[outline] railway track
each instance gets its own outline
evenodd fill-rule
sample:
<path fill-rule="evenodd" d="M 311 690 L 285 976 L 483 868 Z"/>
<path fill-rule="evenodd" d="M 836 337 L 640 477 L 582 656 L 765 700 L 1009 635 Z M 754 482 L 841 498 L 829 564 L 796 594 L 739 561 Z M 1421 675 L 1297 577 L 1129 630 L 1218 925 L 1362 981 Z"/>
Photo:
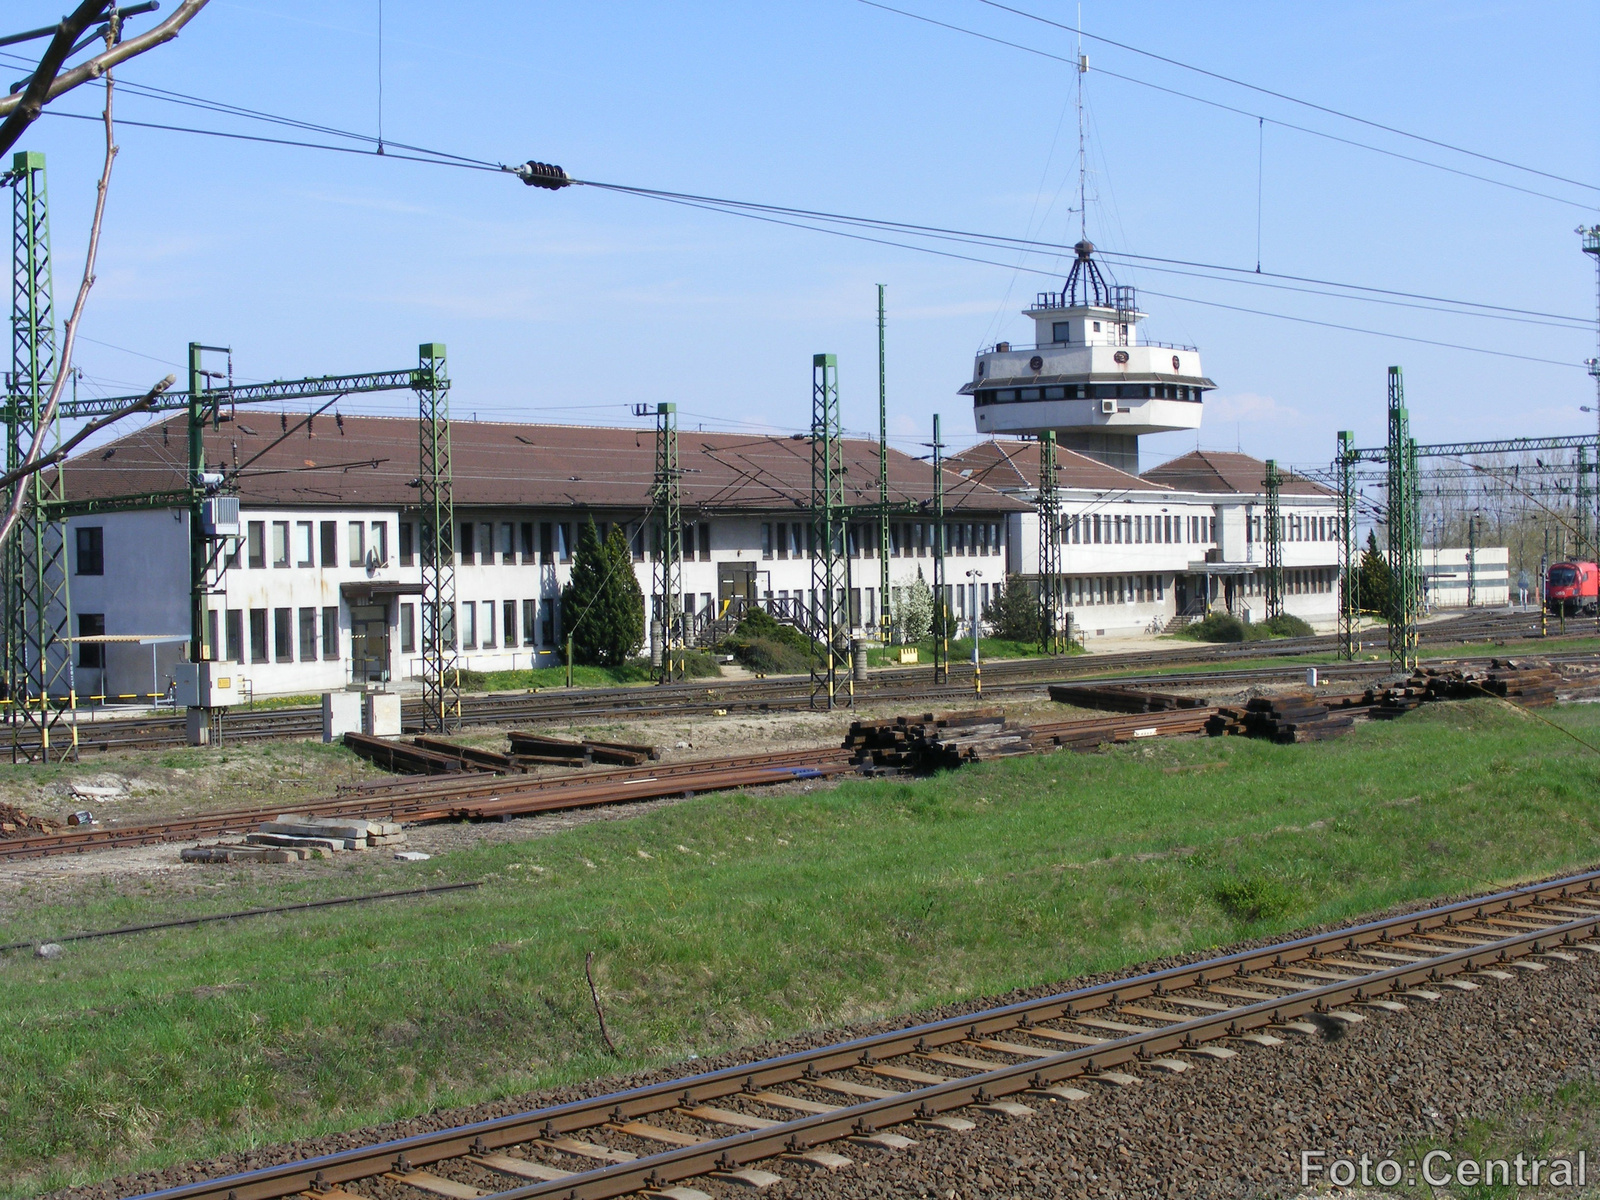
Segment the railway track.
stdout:
<path fill-rule="evenodd" d="M 813 690 L 806 679 L 782 679 L 471 696 L 463 699 L 462 720 L 466 726 L 578 717 L 592 719 L 708 714 L 717 711 L 765 711 L 810 708 Z M 1005 660 L 986 665 L 982 675 L 986 692 L 1005 692 L 1136 668 L 1226 662 L 1265 656 L 1286 657 L 1331 651 L 1336 643 L 1331 635 L 1318 636 L 1269 643 L 1205 644 L 1066 659 Z M 858 699 L 891 702 L 949 699 L 973 688 L 970 662 L 952 663 L 946 682 L 936 685 L 931 667 L 878 670 L 855 686 Z M 81 721 L 78 726 L 80 751 L 161 748 L 185 745 L 185 719 L 137 717 Z M 1488 638 L 1539 638 L 1538 614 L 1502 613 L 1434 623 L 1423 628 L 1422 640 L 1429 644 L 1467 643 Z M 223 737 L 232 742 L 319 735 L 322 726 L 319 708 L 294 708 L 228 716 Z M 1344 673 L 1356 668 L 1382 675 L 1381 664 L 1341 664 L 1329 669 Z M 420 709 L 409 703 L 403 712 L 407 728 L 420 728 Z M 1367 637 L 1361 644 L 1367 650 L 1383 650 L 1387 643 Z M 1292 674 L 1295 668 L 1282 668 L 1277 674 Z"/>
<path fill-rule="evenodd" d="M 394 778 L 340 788 L 334 796 L 291 805 L 233 810 L 123 825 L 72 827 L 55 832 L 0 840 L 0 863 L 248 833 L 277 815 L 296 813 L 412 823 L 457 819 L 488 820 L 713 791 L 765 786 L 844 773 L 855 768 L 842 748 L 822 747 L 548 776 L 504 776 L 481 774 Z M 1213 709 L 1190 709 L 1171 713 L 1125 714 L 1032 725 L 1041 736 L 1093 743 L 1198 731 Z"/>
<path fill-rule="evenodd" d="M 388 1200 L 537 1200 L 591 1200 L 637 1194 L 692 1200 L 706 1196 L 692 1182 L 709 1178 L 756 1185 L 846 1167 L 855 1144 L 893 1150 L 911 1147 L 920 1125 L 971 1131 L 962 1110 L 981 1109 L 1019 1117 L 1041 1103 L 1089 1101 L 1094 1091 L 1280 1043 L 1286 1035 L 1403 1014 L 1409 1004 L 1440 1002 L 1447 993 L 1504 983 L 1516 972 L 1558 968 L 1600 951 L 1600 871 L 1588 873 L 946 1019 L 581 1100 L 148 1193 L 140 1200 L 273 1200 L 303 1193 L 335 1199 L 380 1195 Z"/>

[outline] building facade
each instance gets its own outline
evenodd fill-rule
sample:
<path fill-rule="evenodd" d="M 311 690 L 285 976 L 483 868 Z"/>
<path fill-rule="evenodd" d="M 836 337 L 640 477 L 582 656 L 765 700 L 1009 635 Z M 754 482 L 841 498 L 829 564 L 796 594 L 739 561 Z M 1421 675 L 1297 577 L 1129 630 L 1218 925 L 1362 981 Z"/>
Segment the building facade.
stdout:
<path fill-rule="evenodd" d="M 368 417 L 321 422 L 272 446 L 271 416 L 260 412 L 207 431 L 207 461 L 239 464 L 240 535 L 220 547 L 221 579 L 208 598 L 206 640 L 212 658 L 236 664 L 254 696 L 297 694 L 399 681 L 419 674 L 421 577 L 416 493 L 418 428 L 416 420 Z M 565 634 L 560 599 L 583 525 L 592 519 L 603 536 L 620 524 L 632 547 L 635 576 L 646 598 L 654 593 L 650 501 L 655 444 L 650 430 L 461 422 L 452 427 L 457 647 L 461 667 L 485 671 L 560 664 Z M 810 447 L 803 439 L 683 432 L 683 609 L 701 626 L 737 600 L 772 600 L 781 611 L 819 609 L 809 550 Z M 188 513 L 171 509 L 75 518 L 68 530 L 74 634 L 148 638 L 189 633 Z M 963 621 L 986 606 L 1006 573 L 1008 530 L 1025 503 L 950 470 L 944 488 L 952 608 Z M 66 464 L 64 476 L 69 497 L 116 496 L 183 486 L 183 423 L 177 419 L 149 427 Z M 872 506 L 873 518 L 850 522 L 847 597 L 851 625 L 875 631 L 883 611 L 876 516 L 878 457 L 876 442 L 845 441 L 846 504 Z M 920 576 L 932 583 L 934 474 L 929 464 L 891 450 L 891 595 Z M 74 672 L 79 696 L 148 694 L 188 652 L 184 644 L 129 641 L 78 645 Z"/>

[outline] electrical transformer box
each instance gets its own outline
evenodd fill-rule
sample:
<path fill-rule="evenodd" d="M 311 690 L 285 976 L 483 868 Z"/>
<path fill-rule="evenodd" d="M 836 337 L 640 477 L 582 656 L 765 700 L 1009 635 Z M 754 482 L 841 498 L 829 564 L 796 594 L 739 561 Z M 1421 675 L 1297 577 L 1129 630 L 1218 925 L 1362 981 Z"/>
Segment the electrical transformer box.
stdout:
<path fill-rule="evenodd" d="M 241 533 L 239 497 L 235 496 L 213 496 L 205 499 L 202 503 L 201 522 L 203 531 L 208 538 L 238 537 Z"/>
<path fill-rule="evenodd" d="M 180 662 L 175 664 L 176 706 L 184 708 L 224 708 L 239 704 L 240 682 L 236 664 L 205 662 L 198 663 Z"/>

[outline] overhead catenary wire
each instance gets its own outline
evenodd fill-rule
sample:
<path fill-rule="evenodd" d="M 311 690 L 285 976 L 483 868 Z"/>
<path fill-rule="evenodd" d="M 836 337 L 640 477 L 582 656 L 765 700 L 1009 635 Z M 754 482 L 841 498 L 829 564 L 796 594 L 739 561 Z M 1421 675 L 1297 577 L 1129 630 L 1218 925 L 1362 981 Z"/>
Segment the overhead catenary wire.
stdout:
<path fill-rule="evenodd" d="M 1593 329 L 1592 318 L 1431 295 L 1205 262 L 1100 249 L 1101 257 L 1143 265 L 1153 270 L 1175 268 L 1221 272 L 1253 286 L 1270 286 L 1263 279 L 1364 293 L 1370 296 L 1419 301 L 1518 317 L 1555 321 Z M 973 241 L 977 243 L 1034 249 L 1053 256 L 1069 256 L 1073 247 L 1059 243 L 871 217 L 588 180 L 574 179 L 575 184 L 662 198 L 691 199 L 702 203 L 740 207 L 894 230 L 928 236 Z M 362 142 L 369 150 L 152 122 L 122 121 L 140 127 L 340 152 L 379 155 L 377 137 L 145 85 L 125 85 L 153 98 Z M 384 156 L 499 173 L 507 170 L 504 164 L 390 140 L 384 143 Z M 58 115 L 79 119 L 97 119 L 87 115 L 46 110 Z M 393 154 L 391 147 L 409 151 L 421 157 Z M 873 0 L 860 1 L 898 13 Z M 1347 299 L 1365 298 L 1312 292 Z"/>
<path fill-rule="evenodd" d="M 1502 166 L 1590 190 L 1600 192 L 1600 185 L 1575 180 L 1379 122 L 1254 84 L 1126 43 L 1107 38 L 995 0 L 977 0 L 982 4 L 1049 26 L 1267 96 L 1378 130 Z"/>
<path fill-rule="evenodd" d="M 1280 119 L 1121 73 L 1102 67 L 1094 67 L 1095 73 L 1222 111 L 1269 123 L 1307 135 L 1558 203 L 1590 210 L 1594 204 L 1570 199 L 1430 160 Z M 857 0 L 861 4 L 1040 57 L 1076 66 L 1072 60 L 1038 48 L 985 33 L 872 0 Z"/>

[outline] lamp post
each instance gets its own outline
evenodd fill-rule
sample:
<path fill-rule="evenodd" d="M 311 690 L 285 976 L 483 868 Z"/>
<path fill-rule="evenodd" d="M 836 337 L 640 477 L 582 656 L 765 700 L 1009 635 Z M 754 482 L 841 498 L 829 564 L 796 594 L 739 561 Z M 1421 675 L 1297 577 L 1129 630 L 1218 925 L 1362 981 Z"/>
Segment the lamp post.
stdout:
<path fill-rule="evenodd" d="M 977 601 L 978 591 L 977 583 L 982 577 L 982 570 L 973 569 L 966 572 L 967 579 L 974 582 L 969 584 L 972 596 L 971 617 L 973 642 L 972 657 L 974 676 L 975 696 L 981 698 L 980 626 L 980 613 Z"/>

